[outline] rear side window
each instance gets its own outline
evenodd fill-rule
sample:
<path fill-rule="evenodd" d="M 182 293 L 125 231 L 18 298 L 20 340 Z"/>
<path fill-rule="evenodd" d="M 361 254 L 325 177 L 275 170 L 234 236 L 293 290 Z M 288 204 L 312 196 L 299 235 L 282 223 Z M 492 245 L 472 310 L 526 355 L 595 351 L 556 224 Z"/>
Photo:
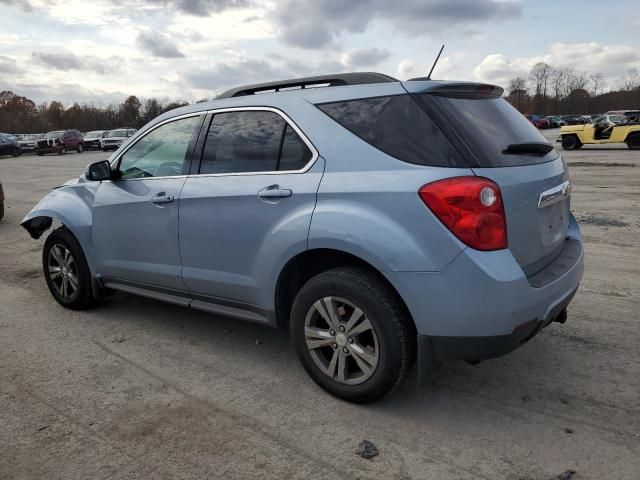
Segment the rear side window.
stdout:
<path fill-rule="evenodd" d="M 341 125 L 376 148 L 398 159 L 409 163 L 428 166 L 449 167 L 467 167 L 459 153 L 421 106 L 409 95 L 390 96 L 351 100 L 317 105 L 321 110 Z"/>
<path fill-rule="evenodd" d="M 452 126 L 476 156 L 473 163 L 479 162 L 478 167 L 499 167 L 529 165 L 547 162 L 557 158 L 558 154 L 554 150 L 545 154 L 532 152 L 515 154 L 508 151 L 509 145 L 520 145 L 530 143 L 549 143 L 530 121 L 502 98 L 486 95 L 448 95 L 432 93 L 426 93 L 415 96 L 430 110 L 434 109 L 447 118 Z"/>
<path fill-rule="evenodd" d="M 279 114 L 269 111 L 240 111 L 215 114 L 210 125 L 204 148 L 200 173 L 205 174 L 264 172 L 302 169 L 310 160 L 312 155 L 309 149 L 297 134 Z"/>

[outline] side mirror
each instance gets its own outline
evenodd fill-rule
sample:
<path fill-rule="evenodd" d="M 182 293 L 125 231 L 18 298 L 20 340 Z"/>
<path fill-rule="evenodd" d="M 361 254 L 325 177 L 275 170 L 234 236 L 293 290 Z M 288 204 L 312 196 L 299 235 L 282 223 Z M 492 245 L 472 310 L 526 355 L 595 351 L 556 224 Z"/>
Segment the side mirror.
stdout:
<path fill-rule="evenodd" d="M 110 180 L 112 177 L 112 173 L 110 164 L 108 160 L 101 161 L 88 165 L 85 171 L 85 176 L 87 180 L 93 181 L 97 181 Z"/>

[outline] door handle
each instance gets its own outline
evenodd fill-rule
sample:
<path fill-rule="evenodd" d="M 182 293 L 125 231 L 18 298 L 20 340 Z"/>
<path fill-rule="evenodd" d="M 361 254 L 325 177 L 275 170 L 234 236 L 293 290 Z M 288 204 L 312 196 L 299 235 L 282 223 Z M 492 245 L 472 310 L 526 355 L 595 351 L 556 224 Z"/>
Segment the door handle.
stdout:
<path fill-rule="evenodd" d="M 174 201 L 174 196 L 170 195 L 166 195 L 165 192 L 160 192 L 151 198 L 151 203 L 156 204 L 165 204 L 170 203 Z"/>
<path fill-rule="evenodd" d="M 276 200 L 293 196 L 292 195 L 292 190 L 290 189 L 281 188 L 279 185 L 273 185 L 263 189 L 258 192 L 258 196 L 263 199 L 268 200 Z"/>

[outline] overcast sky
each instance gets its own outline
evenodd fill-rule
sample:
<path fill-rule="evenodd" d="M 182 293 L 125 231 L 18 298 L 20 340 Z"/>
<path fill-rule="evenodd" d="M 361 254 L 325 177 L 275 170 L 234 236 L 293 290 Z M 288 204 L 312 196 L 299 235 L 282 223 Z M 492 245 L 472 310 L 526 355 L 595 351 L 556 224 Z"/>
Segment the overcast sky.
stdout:
<path fill-rule="evenodd" d="M 0 90 L 8 89 L 40 102 L 54 100 L 103 103 L 120 102 L 128 95 L 192 101 L 207 98 L 239 84 L 342 71 L 378 71 L 404 79 L 425 74 L 442 43 L 446 44 L 445 52 L 433 78 L 479 80 L 505 85 L 512 76 L 526 76 L 532 65 L 541 60 L 557 67 L 574 67 L 591 73 L 602 72 L 611 84 L 631 68 L 640 68 L 640 1 L 481 0 L 106 0 L 0 0 Z"/>

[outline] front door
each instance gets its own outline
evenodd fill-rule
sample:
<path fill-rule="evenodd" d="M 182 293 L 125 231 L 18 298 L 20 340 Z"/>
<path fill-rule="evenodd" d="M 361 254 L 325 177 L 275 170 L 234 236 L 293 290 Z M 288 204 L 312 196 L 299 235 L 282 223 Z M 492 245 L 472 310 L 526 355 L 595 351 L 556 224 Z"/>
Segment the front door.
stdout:
<path fill-rule="evenodd" d="M 191 152 L 190 144 L 201 123 L 201 116 L 196 115 L 164 123 L 143 136 L 124 152 L 117 161 L 116 180 L 102 182 L 94 199 L 93 220 L 93 242 L 95 250 L 97 274 L 107 280 L 138 285 L 143 288 L 153 286 L 172 290 L 185 291 L 180 272 L 181 268 L 178 231 L 179 196 L 188 172 Z"/>
<path fill-rule="evenodd" d="M 244 110 L 214 114 L 205 142 L 199 174 L 189 176 L 181 193 L 180 234 L 184 281 L 196 302 L 217 302 L 231 300 L 227 305 L 235 306 L 270 310 L 278 272 L 286 260 L 305 249 L 312 214 L 316 201 L 316 194 L 325 165 L 313 147 L 296 127 L 277 112 L 268 110 Z"/>

